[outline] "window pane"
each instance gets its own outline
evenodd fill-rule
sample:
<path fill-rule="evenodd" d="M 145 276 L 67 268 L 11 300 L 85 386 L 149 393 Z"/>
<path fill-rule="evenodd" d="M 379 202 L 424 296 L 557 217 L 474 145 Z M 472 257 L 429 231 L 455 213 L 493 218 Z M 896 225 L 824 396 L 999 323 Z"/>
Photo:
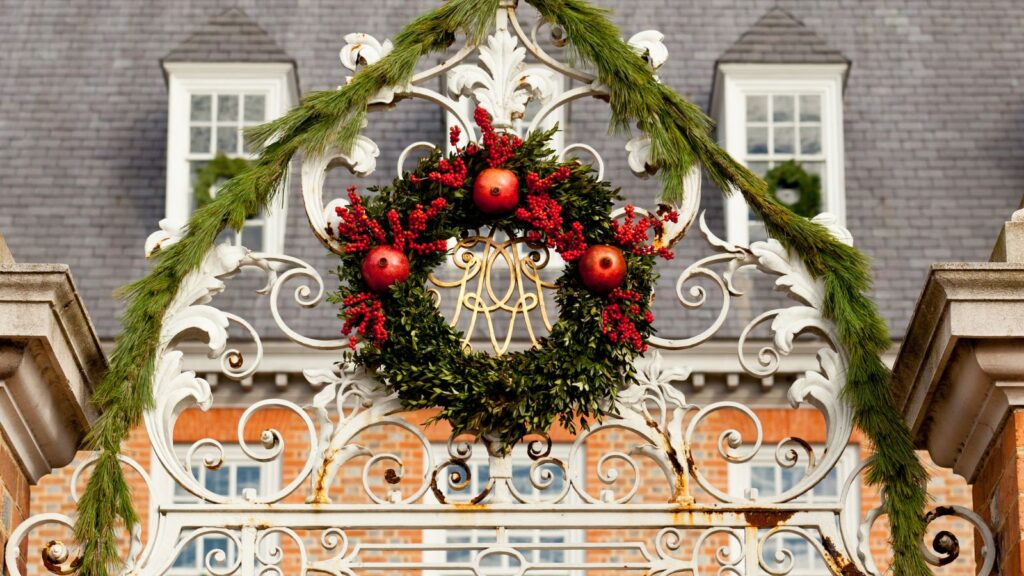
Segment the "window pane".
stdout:
<path fill-rule="evenodd" d="M 801 126 L 800 133 L 800 153 L 805 155 L 816 154 L 820 154 L 822 150 L 821 141 L 821 130 L 820 126 Z"/>
<path fill-rule="evenodd" d="M 767 127 L 749 127 L 747 137 L 747 150 L 748 154 L 768 154 L 768 132 Z"/>
<path fill-rule="evenodd" d="M 794 128 L 790 127 L 776 127 L 774 131 L 774 154 L 795 154 Z"/>
<path fill-rule="evenodd" d="M 258 466 L 241 466 L 237 468 L 236 487 L 237 494 L 241 495 L 245 489 L 252 489 L 259 490 L 261 471 Z"/>
<path fill-rule="evenodd" d="M 800 120 L 803 122 L 821 122 L 821 97 L 817 95 L 805 95 L 800 97 L 799 106 L 800 104 Z"/>
<path fill-rule="evenodd" d="M 763 177 L 771 167 L 768 162 L 748 162 L 748 168 L 753 172 L 759 176 Z"/>
<path fill-rule="evenodd" d="M 761 95 L 748 95 L 746 100 L 747 102 L 747 122 L 767 122 L 767 96 Z"/>
<path fill-rule="evenodd" d="M 203 540 L 204 546 L 204 559 L 209 556 L 211 552 L 218 550 L 223 552 L 222 556 L 218 555 L 211 558 L 211 563 L 215 566 L 224 566 L 231 563 L 233 554 L 227 538 L 219 537 L 208 537 Z"/>
<path fill-rule="evenodd" d="M 197 546 L 196 542 L 192 542 L 184 548 L 175 560 L 173 566 L 176 568 L 192 568 L 197 566 Z"/>
<path fill-rule="evenodd" d="M 825 194 L 827 191 L 827 183 L 824 177 L 824 162 L 801 162 L 801 167 L 810 174 L 818 175 L 820 180 L 823 203 L 826 197 Z M 827 206 L 822 205 L 823 210 L 827 209 Z"/>
<path fill-rule="evenodd" d="M 237 123 L 239 119 L 239 97 L 236 95 L 220 95 L 217 102 L 218 106 L 217 119 L 221 122 L 232 122 Z"/>
<path fill-rule="evenodd" d="M 210 95 L 192 95 L 191 98 L 190 115 L 191 121 L 211 121 L 211 101 L 212 99 Z"/>
<path fill-rule="evenodd" d="M 756 489 L 761 494 L 773 494 L 777 493 L 775 482 L 775 471 L 773 467 L 769 466 L 753 466 L 751 470 L 751 488 Z"/>
<path fill-rule="evenodd" d="M 261 95 L 246 95 L 244 98 L 244 118 L 245 122 L 254 122 L 259 123 L 265 121 L 265 96 Z"/>
<path fill-rule="evenodd" d="M 526 467 L 517 467 L 513 469 L 513 484 L 517 491 L 523 494 L 530 494 L 535 492 L 530 479 L 530 469 Z"/>
<path fill-rule="evenodd" d="M 805 477 L 806 473 L 803 468 L 795 467 L 791 468 L 781 468 L 782 484 L 781 491 L 791 490 L 801 479 Z"/>
<path fill-rule="evenodd" d="M 190 127 L 190 152 L 195 153 L 209 153 L 210 151 L 211 128 L 207 127 Z"/>
<path fill-rule="evenodd" d="M 238 148 L 238 129 L 235 127 L 222 127 L 217 127 L 217 151 L 227 154 L 237 154 Z"/>
<path fill-rule="evenodd" d="M 795 97 L 788 95 L 776 95 L 772 97 L 773 114 L 772 115 L 774 122 L 792 122 L 794 118 L 794 113 Z"/>
<path fill-rule="evenodd" d="M 813 492 L 815 496 L 831 499 L 838 498 L 839 494 L 838 479 L 838 470 L 834 467 L 825 478 L 824 478 L 814 487 Z"/>
<path fill-rule="evenodd" d="M 242 231 L 242 245 L 251 250 L 256 251 L 261 251 L 263 248 L 263 226 L 260 224 L 246 224 Z"/>
<path fill-rule="evenodd" d="M 209 490 L 217 494 L 224 495 L 228 495 L 229 491 L 230 471 L 226 467 L 216 470 L 206 470 L 205 487 Z"/>

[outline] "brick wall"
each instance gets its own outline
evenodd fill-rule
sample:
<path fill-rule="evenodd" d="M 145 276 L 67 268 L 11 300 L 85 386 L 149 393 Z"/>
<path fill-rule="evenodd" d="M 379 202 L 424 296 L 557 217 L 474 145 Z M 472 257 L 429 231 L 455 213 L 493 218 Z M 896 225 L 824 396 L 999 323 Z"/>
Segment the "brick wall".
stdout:
<path fill-rule="evenodd" d="M 15 528 L 30 514 L 30 486 L 15 457 L 13 451 L 4 438 L 0 435 L 0 549 L 4 549 L 11 532 Z"/>
<path fill-rule="evenodd" d="M 1012 575 L 1021 573 L 1023 550 L 1020 544 L 1024 538 L 1021 528 L 1024 518 L 1021 513 L 1024 501 L 1024 411 L 1016 410 L 1010 414 L 992 447 L 973 487 L 974 501 L 978 503 L 976 511 L 992 528 L 996 539 L 997 571 L 1001 574 Z"/>
<path fill-rule="evenodd" d="M 720 433 L 728 428 L 739 430 L 747 442 L 755 436 L 752 423 L 738 412 L 715 412 L 698 430 L 693 448 L 694 459 L 706 478 L 718 489 L 727 490 L 729 471 L 716 452 Z M 258 414 L 244 431 L 247 440 L 256 442 L 262 429 L 270 427 L 280 430 L 286 440 L 281 481 L 287 484 L 301 469 L 309 447 L 299 420 L 283 410 L 268 410 Z M 796 435 L 815 445 L 824 443 L 824 426 L 820 414 L 810 410 L 764 409 L 756 411 L 765 431 L 763 452 L 771 453 L 777 441 Z M 406 480 L 397 486 L 407 494 L 418 487 L 424 466 L 418 442 L 410 433 L 391 427 L 370 429 L 359 437 L 361 443 L 372 449 L 382 446 L 404 458 Z M 236 427 L 242 409 L 216 409 L 206 413 L 190 411 L 182 415 L 175 429 L 175 439 L 186 444 L 208 436 L 227 443 L 236 439 Z M 628 431 L 610 430 L 596 434 L 588 441 L 585 457 L 587 491 L 596 496 L 604 486 L 597 475 L 597 459 L 611 450 L 625 450 L 636 440 Z M 72 508 L 67 487 L 71 466 L 48 477 L 33 489 L 33 512 L 70 512 Z M 962 479 L 931 465 L 930 492 L 938 502 L 971 506 L 971 489 Z M 360 458 L 344 466 L 330 491 L 334 502 L 356 503 L 368 501 L 361 484 L 361 472 L 368 459 Z M 968 525 L 964 521 L 941 520 L 931 533 L 943 528 L 961 536 L 962 559 L 936 572 L 967 576 L 974 573 L 974 550 Z M 648 461 L 642 471 L 641 488 L 633 502 L 663 503 L 672 497 L 658 467 Z M 415 530 L 348 531 L 349 540 L 379 543 L 422 542 L 423 534 Z M 650 544 L 656 536 L 656 530 L 588 530 L 585 537 L 590 542 L 631 540 Z M 125 444 L 125 452 L 148 470 L 157 464 L 151 461 L 145 430 L 137 430 Z M 887 566 L 887 527 L 883 519 L 871 532 L 871 546 L 882 570 Z M 708 539 L 700 549 L 701 563 L 712 568 L 715 551 L 729 542 L 724 534 Z M 297 546 L 282 538 L 284 574 L 298 573 Z M 148 529 L 148 497 L 140 479 L 131 478 L 143 524 Z M 381 497 L 392 487 L 383 480 L 386 464 L 370 470 L 370 487 Z M 634 552 L 595 551 L 588 554 L 587 561 L 639 559 Z M 443 423 L 425 428 L 429 440 L 442 447 L 451 430 Z M 49 538 L 69 538 L 58 531 L 43 531 L 34 534 L 28 550 L 37 550 Z M 327 557 L 317 541 L 319 534 L 299 532 L 313 557 Z M 862 489 L 860 500 L 862 514 L 878 504 L 878 493 L 872 489 Z M 684 531 L 680 557 L 685 557 L 700 531 Z M 365 562 L 402 558 L 402 553 L 361 554 Z M 615 495 L 620 496 L 631 478 L 627 467 L 619 465 L 621 476 Z M 304 501 L 310 490 L 306 483 L 285 501 L 296 503 Z M 856 432 L 852 442 L 858 446 L 861 459 L 868 453 L 863 436 Z M 559 428 L 551 433 L 554 442 L 567 442 L 573 437 Z M 698 502 L 712 502 L 711 497 L 696 487 L 693 492 Z M 429 412 L 418 412 L 411 419 L 423 421 L 430 416 Z M 45 573 L 35 565 L 31 574 Z"/>

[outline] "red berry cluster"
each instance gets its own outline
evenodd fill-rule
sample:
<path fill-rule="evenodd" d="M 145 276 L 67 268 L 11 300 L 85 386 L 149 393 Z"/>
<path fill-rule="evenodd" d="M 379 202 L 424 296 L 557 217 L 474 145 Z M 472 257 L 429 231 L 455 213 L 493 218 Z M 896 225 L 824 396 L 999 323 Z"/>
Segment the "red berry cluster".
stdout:
<path fill-rule="evenodd" d="M 653 313 L 643 306 L 644 298 L 639 292 L 617 288 L 608 296 L 611 302 L 602 313 L 602 332 L 613 343 L 625 343 L 637 352 L 644 353 L 648 348 L 637 326 L 638 321 L 649 324 L 654 321 Z"/>
<path fill-rule="evenodd" d="M 449 140 L 450 146 L 454 149 L 458 149 L 458 144 L 460 140 L 461 134 L 461 127 L 455 125 L 450 128 L 449 133 Z"/>
<path fill-rule="evenodd" d="M 349 337 L 349 347 L 355 349 L 359 340 L 371 340 L 376 347 L 388 340 L 388 333 L 385 327 L 385 316 L 380 302 L 373 293 L 363 292 L 350 296 L 343 299 L 345 321 L 342 330 L 342 334 Z"/>
<path fill-rule="evenodd" d="M 410 180 L 414 183 L 419 183 L 425 180 L 439 183 L 447 187 L 456 189 L 462 187 L 465 182 L 467 175 L 467 168 L 464 161 L 461 157 L 455 157 L 454 160 L 441 159 L 438 163 L 438 169 L 428 173 L 426 179 L 420 178 L 414 175 L 410 175 Z"/>
<path fill-rule="evenodd" d="M 363 200 L 356 191 L 357 187 L 353 186 L 347 189 L 350 204 L 346 207 L 336 207 L 335 212 L 341 219 L 337 227 L 338 237 L 345 241 L 345 252 L 350 254 L 368 251 L 374 244 L 383 245 L 387 243 L 385 232 L 378 222 L 369 218 L 366 212 Z M 334 231 L 328 227 L 327 232 L 333 236 Z"/>
<path fill-rule="evenodd" d="M 348 189 L 350 203 L 349 207 L 336 207 L 336 213 L 341 219 L 337 227 L 338 237 L 345 242 L 345 252 L 351 254 L 368 251 L 373 246 L 389 244 L 387 235 L 381 225 L 367 215 L 364 202 L 353 186 Z M 439 196 L 425 209 L 418 203 L 407 217 L 406 226 L 402 225 L 399 214 L 393 208 L 386 215 L 391 234 L 391 246 L 400 251 L 410 250 L 419 254 L 434 252 L 442 252 L 447 250 L 447 243 L 444 239 L 426 242 L 418 242 L 419 236 L 426 228 L 429 221 L 438 215 L 447 205 L 447 200 Z M 332 230 L 328 229 L 329 233 L 333 234 Z"/>
<path fill-rule="evenodd" d="M 626 215 L 621 224 L 616 220 L 611 223 L 612 230 L 619 245 L 637 255 L 656 255 L 670 261 L 675 255 L 666 247 L 656 248 L 648 242 L 648 230 L 653 230 L 657 233 L 661 231 L 665 221 L 674 222 L 678 221 L 678 213 L 674 210 L 665 214 L 660 218 L 653 216 L 647 216 L 636 220 L 635 207 L 631 205 L 627 205 L 624 210 Z"/>
<path fill-rule="evenodd" d="M 527 188 L 530 194 L 542 194 L 548 192 L 555 183 L 567 180 L 571 175 L 571 169 L 567 166 L 562 166 L 557 170 L 544 178 L 540 178 L 538 174 L 534 172 L 528 173 L 526 179 Z"/>
<path fill-rule="evenodd" d="M 507 134 L 499 135 L 493 127 L 491 115 L 481 106 L 477 106 L 474 115 L 474 120 L 481 130 L 483 144 L 488 154 L 487 162 L 490 167 L 499 167 L 514 156 L 516 150 L 522 146 L 522 140 L 517 136 L 511 136 Z"/>
<path fill-rule="evenodd" d="M 394 248 L 404 251 L 406 247 L 416 253 L 421 254 L 433 252 L 443 252 L 447 250 L 447 241 L 443 239 L 420 243 L 416 241 L 421 233 L 426 229 L 428 221 L 432 219 L 447 206 L 447 200 L 441 196 L 432 201 L 429 207 L 425 210 L 421 205 L 417 204 L 409 214 L 406 227 L 403 229 L 398 213 L 392 209 L 387 214 L 389 225 L 392 231 L 393 240 L 392 244 Z"/>
<path fill-rule="evenodd" d="M 568 179 L 571 173 L 568 167 L 563 167 L 543 179 L 537 174 L 532 172 L 527 175 L 527 187 L 530 193 L 525 200 L 525 205 L 516 210 L 515 217 L 534 228 L 527 233 L 527 238 L 532 242 L 542 242 L 547 246 L 555 249 L 568 263 L 580 258 L 587 248 L 582 225 L 575 221 L 565 228 L 562 216 L 562 206 L 546 193 L 554 183 Z"/>

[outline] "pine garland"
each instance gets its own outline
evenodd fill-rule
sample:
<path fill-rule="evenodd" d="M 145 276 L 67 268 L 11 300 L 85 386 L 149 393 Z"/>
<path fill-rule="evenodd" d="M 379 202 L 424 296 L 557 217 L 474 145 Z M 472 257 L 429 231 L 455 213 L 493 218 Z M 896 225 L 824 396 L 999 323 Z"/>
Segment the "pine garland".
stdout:
<path fill-rule="evenodd" d="M 871 439 L 876 453 L 867 472 L 867 481 L 886 490 L 895 576 L 923 576 L 931 573 L 919 546 L 924 535 L 925 471 L 915 455 L 912 438 L 893 402 L 889 371 L 880 358 L 890 345 L 886 325 L 865 293 L 871 284 L 868 262 L 858 250 L 837 241 L 826 228 L 793 214 L 770 195 L 765 183 L 722 150 L 711 136 L 712 122 L 700 109 L 654 79 L 645 62 L 632 51 L 603 11 L 582 0 L 528 0 L 546 19 L 563 27 L 577 60 L 596 69 L 600 82 L 609 89 L 613 129 L 626 130 L 634 123 L 652 139 L 651 162 L 659 167 L 664 187 L 662 202 L 673 203 L 682 199 L 684 175 L 699 162 L 712 181 L 728 195 L 738 190 L 763 221 L 769 234 L 803 259 L 810 273 L 823 280 L 826 290 L 822 314 L 834 323 L 849 365 L 844 397 L 853 406 L 855 423 Z M 266 208 L 279 191 L 290 160 L 299 149 L 315 155 L 330 146 L 349 149 L 361 129 L 369 101 L 380 89 L 407 83 L 421 57 L 448 49 L 460 31 L 475 42 L 487 34 L 501 0 L 452 0 L 412 21 L 395 39 L 391 53 L 357 73 L 349 84 L 337 90 L 312 93 L 284 117 L 251 131 L 250 142 L 263 150 L 251 169 L 228 182 L 213 201 L 194 212 L 183 239 L 163 250 L 149 275 L 127 286 L 121 294 L 127 299 L 122 332 L 111 355 L 109 368 L 92 399 L 101 414 L 86 440 L 86 447 L 101 452 L 78 508 L 74 534 L 81 545 L 81 575 L 104 576 L 120 562 L 116 544 L 118 525 L 132 526 L 139 521 L 117 456 L 122 442 L 152 404 L 152 382 L 163 317 L 183 279 L 197 268 L 223 228 L 241 229 L 248 215 Z"/>

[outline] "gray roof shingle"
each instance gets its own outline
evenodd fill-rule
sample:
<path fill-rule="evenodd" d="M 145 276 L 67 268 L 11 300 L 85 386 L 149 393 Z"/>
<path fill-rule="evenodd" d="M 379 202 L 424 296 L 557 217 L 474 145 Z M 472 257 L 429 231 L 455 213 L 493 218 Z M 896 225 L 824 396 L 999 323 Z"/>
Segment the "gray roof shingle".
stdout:
<path fill-rule="evenodd" d="M 778 7 L 773 7 L 768 11 L 719 57 L 718 63 L 750 63 L 773 64 L 791 63 L 808 64 L 849 64 L 849 60 L 840 52 L 831 47 L 809 27 L 788 12 Z"/>
<path fill-rule="evenodd" d="M 167 54 L 161 61 L 166 62 L 285 62 L 294 63 L 294 59 L 285 52 L 268 33 L 239 8 L 231 8 L 213 17 Z"/>
<path fill-rule="evenodd" d="M 847 224 L 861 249 L 872 258 L 876 275 L 873 293 L 895 336 L 901 336 L 932 261 L 987 259 L 1000 226 L 1019 205 L 1024 174 L 1024 51 L 1016 40 L 1024 23 L 1024 1 L 857 0 L 758 0 L 703 2 L 668 0 L 594 0 L 612 9 L 624 35 L 652 28 L 663 30 L 672 56 L 659 73 L 664 82 L 700 105 L 708 105 L 716 59 L 776 4 L 795 15 L 815 32 L 854 61 L 844 95 L 844 121 Z M 0 4 L 0 227 L 17 261 L 69 263 L 101 337 L 117 335 L 122 304 L 111 296 L 116 288 L 146 272 L 152 264 L 143 259 L 143 242 L 165 215 L 167 119 L 168 93 L 158 62 L 214 15 L 239 5 L 296 61 L 307 90 L 333 89 L 345 80 L 337 58 L 345 33 L 365 31 L 383 41 L 421 11 L 438 6 L 439 0 L 194 0 L 174 2 L 33 0 Z M 378 173 L 360 181 L 341 169 L 330 173 L 328 197 L 341 197 L 349 184 L 387 184 L 404 145 L 418 140 L 445 142 L 443 110 L 426 102 L 411 101 L 373 116 L 366 134 L 381 145 Z M 623 136 L 607 134 L 608 105 L 597 100 L 577 100 L 571 106 L 566 141 L 590 143 L 605 157 L 607 177 L 641 205 L 651 206 L 659 179 L 635 180 L 627 170 Z M 682 310 L 676 299 L 675 280 L 682 269 L 710 252 L 695 230 L 680 244 L 676 260 L 663 264 L 656 307 L 660 336 L 691 336 L 683 321 L 696 311 Z M 285 251 L 322 271 L 329 288 L 336 282 L 327 273 L 338 264 L 309 233 L 299 198 L 299 177 L 293 175 Z M 331 305 L 311 311 L 292 306 L 284 312 L 292 327 L 310 336 L 335 337 L 340 328 Z M 267 339 L 281 332 L 264 327 L 268 300 L 236 288 L 242 277 L 223 296 L 231 311 L 255 323 Z M 722 196 L 709 184 L 701 201 L 710 228 L 724 236 Z M 735 300 L 730 313 L 749 320 L 767 309 L 761 298 Z M 238 58 L 256 58 L 251 42 Z M 436 65 L 441 57 L 432 55 L 422 66 Z"/>

